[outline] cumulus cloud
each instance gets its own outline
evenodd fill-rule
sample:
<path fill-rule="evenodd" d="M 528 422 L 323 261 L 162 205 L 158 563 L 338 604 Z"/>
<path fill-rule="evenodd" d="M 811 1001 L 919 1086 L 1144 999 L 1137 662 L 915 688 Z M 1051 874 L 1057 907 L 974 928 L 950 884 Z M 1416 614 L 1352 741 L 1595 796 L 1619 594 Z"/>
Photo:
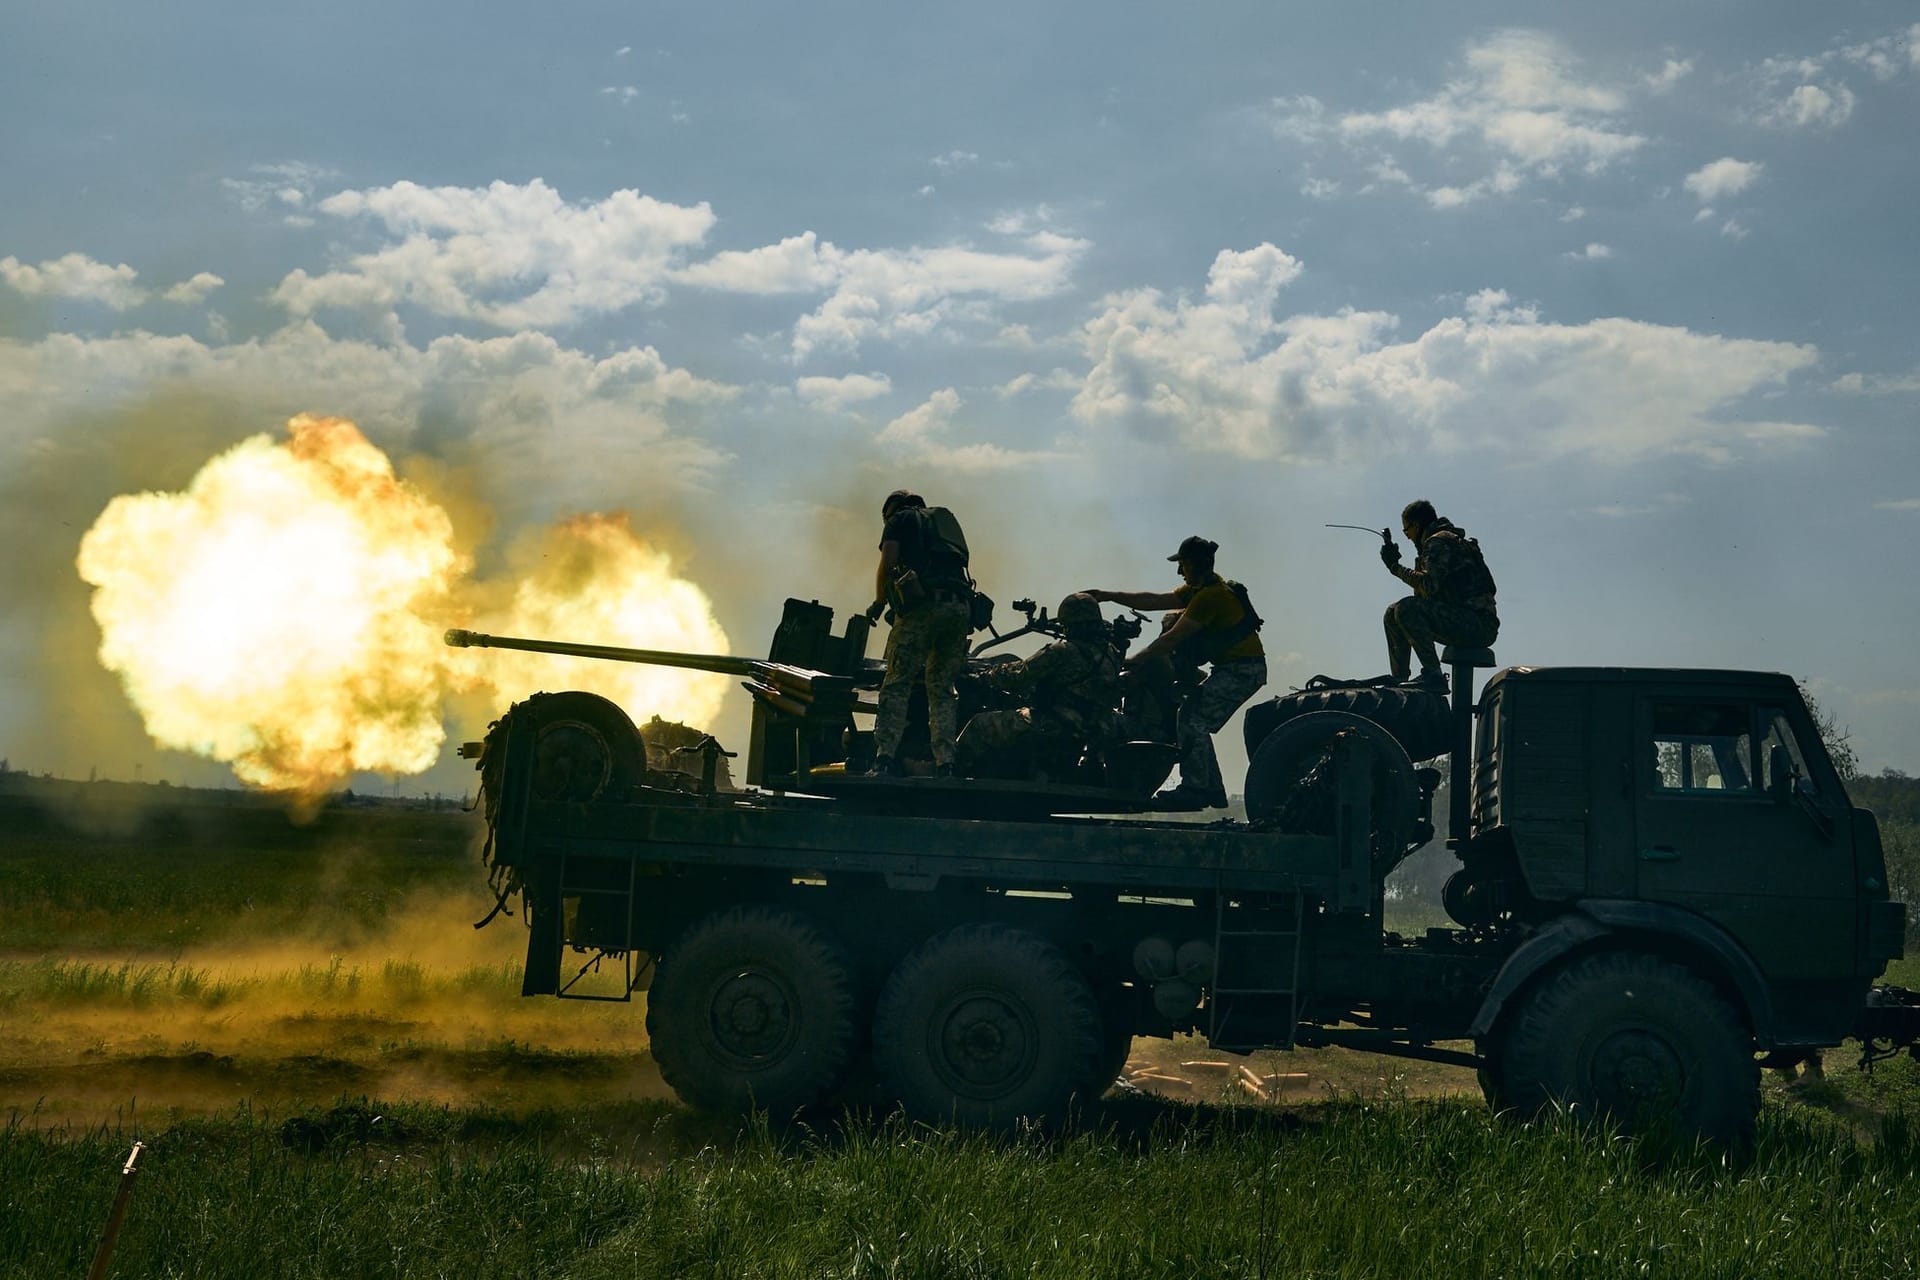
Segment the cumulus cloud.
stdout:
<path fill-rule="evenodd" d="M 63 298 L 100 304 L 115 310 L 125 310 L 144 302 L 147 292 L 136 284 L 138 272 L 128 264 L 109 265 L 74 251 L 56 259 L 44 261 L 36 266 L 23 263 L 10 255 L 0 259 L 0 275 L 11 288 L 28 297 Z"/>
<path fill-rule="evenodd" d="M 1759 118 L 1762 123 L 1783 127 L 1836 127 L 1846 122 L 1852 115 L 1857 102 L 1856 94 L 1845 84 L 1837 82 L 1829 86 L 1808 83 L 1799 85 L 1760 112 Z"/>
<path fill-rule="evenodd" d="M 804 403 L 835 412 L 843 411 L 853 405 L 882 397 L 891 393 L 892 385 L 889 377 L 882 372 L 869 375 L 853 374 L 837 377 L 812 376 L 799 378 L 794 386 L 797 396 Z"/>
<path fill-rule="evenodd" d="M 1203 301 L 1144 289 L 1112 296 L 1083 330 L 1089 368 L 1071 409 L 1089 431 L 1119 429 L 1252 459 L 1336 460 L 1407 448 L 1497 448 L 1513 456 L 1578 456 L 1610 460 L 1679 453 L 1723 461 L 1749 449 L 1819 436 L 1818 426 L 1744 417 L 1742 403 L 1816 363 L 1815 349 L 1794 344 L 1733 339 L 1625 319 L 1600 319 L 1577 325 L 1552 324 L 1493 289 L 1467 299 L 1462 315 L 1441 320 L 1411 340 L 1398 340 L 1396 316 L 1375 311 L 1283 315 L 1271 306 L 1278 288 L 1250 291 L 1240 284 L 1251 256 L 1274 272 L 1285 255 L 1266 244 L 1247 254 L 1224 253 L 1216 260 Z"/>
<path fill-rule="evenodd" d="M 210 345 L 188 337 L 133 331 L 97 339 L 58 333 L 32 343 L 0 340 L 0 386 L 10 410 L 0 429 L 0 457 L 35 449 L 73 415 L 103 412 L 145 397 L 186 392 L 246 408 L 268 424 L 305 410 L 349 415 L 387 447 L 457 452 L 462 462 L 494 461 L 502 510 L 545 503 L 551 509 L 617 506 L 702 483 L 726 458 L 673 420 L 735 398 L 737 390 L 668 365 L 653 348 L 639 346 L 600 357 L 564 346 L 546 334 L 525 332 L 491 338 L 443 337 L 423 347 L 338 339 L 306 320 L 254 341 Z"/>
<path fill-rule="evenodd" d="M 929 159 L 929 163 L 937 169 L 948 170 L 970 167 L 979 164 L 981 157 L 977 152 L 955 149 Z"/>
<path fill-rule="evenodd" d="M 1614 256 L 1614 250 L 1609 246 L 1603 243 L 1593 242 L 1586 245 L 1583 249 L 1575 251 L 1569 251 L 1565 256 L 1573 259 L 1585 261 L 1593 261 L 1609 259 Z"/>
<path fill-rule="evenodd" d="M 887 423 L 877 437 L 879 443 L 909 461 L 948 471 L 971 473 L 993 472 L 1029 465 L 1051 457 L 1048 453 L 1013 449 L 983 440 L 955 445 L 948 440 L 956 416 L 965 403 L 953 387 L 936 390 L 926 401 Z"/>
<path fill-rule="evenodd" d="M 1699 168 L 1686 176 L 1682 183 L 1685 189 L 1705 204 L 1743 192 L 1757 181 L 1764 169 L 1763 163 L 1737 160 L 1731 157 L 1723 157 Z"/>
<path fill-rule="evenodd" d="M 1852 372 L 1842 375 L 1829 384 L 1829 389 L 1845 394 L 1856 395 L 1894 395 L 1920 392 L 1920 370 L 1904 374 L 1867 374 Z"/>
<path fill-rule="evenodd" d="M 1557 175 L 1571 168 L 1594 173 L 1639 149 L 1647 140 L 1619 124 L 1629 99 L 1623 90 L 1583 77 L 1573 56 L 1554 38 L 1536 31 L 1508 30 L 1467 46 L 1461 74 L 1435 94 L 1383 110 L 1336 113 L 1308 95 L 1274 100 L 1267 121 L 1277 136 L 1295 141 L 1330 142 L 1367 161 L 1378 183 L 1407 186 L 1425 195 L 1435 207 L 1449 208 L 1517 190 L 1526 179 Z M 1429 184 L 1412 178 L 1397 156 L 1372 154 L 1375 147 L 1414 144 L 1444 156 L 1456 166 L 1478 164 L 1485 172 L 1471 180 Z"/>
<path fill-rule="evenodd" d="M 1862 72 L 1880 83 L 1920 70 L 1920 22 L 1899 31 L 1867 40 L 1839 42 L 1815 54 L 1768 58 L 1751 71 L 1750 78 L 1755 104 L 1750 113 L 1757 122 L 1779 129 L 1837 128 L 1851 119 L 1859 99 L 1844 75 Z"/>
<path fill-rule="evenodd" d="M 1911 511 L 1920 512 L 1920 497 L 1882 501 L 1874 503 L 1875 509 L 1895 511 Z"/>
<path fill-rule="evenodd" d="M 311 226 L 314 220 L 302 211 L 310 202 L 317 185 L 337 176 L 336 170 L 301 161 L 287 161 L 255 165 L 249 168 L 244 178 L 221 178 L 221 186 L 230 198 L 249 214 L 277 211 L 285 224 L 297 227 Z"/>
<path fill-rule="evenodd" d="M 295 269 L 274 290 L 273 299 L 298 317 L 333 308 L 388 313 L 405 303 L 442 316 L 479 321 L 501 328 L 565 326 L 642 303 L 659 302 L 672 272 L 706 237 L 716 221 L 709 205 L 679 206 L 623 189 L 594 202 L 569 203 L 537 177 L 526 185 L 495 181 L 486 188 L 424 187 L 406 181 L 382 188 L 341 191 L 314 206 L 326 216 L 382 231 L 389 242 L 317 276 Z"/>
<path fill-rule="evenodd" d="M 828 293 L 824 301 L 793 327 L 791 353 L 797 363 L 820 351 L 856 352 L 866 340 L 927 335 L 951 317 L 960 301 L 1015 302 L 1043 299 L 1064 291 L 1088 242 L 1045 229 L 1027 231 L 1019 251 L 1000 252 L 959 245 L 893 250 L 844 250 L 809 231 L 773 245 L 745 251 L 726 251 L 672 273 L 680 283 L 727 291 L 759 294 Z"/>
<path fill-rule="evenodd" d="M 1038 390 L 1077 390 L 1081 384 L 1080 376 L 1064 368 L 1055 368 L 1044 374 L 1029 372 L 1020 374 L 995 388 L 996 395 L 1003 399 L 1008 399 Z"/>
<path fill-rule="evenodd" d="M 1648 89 L 1655 93 L 1664 93 L 1671 89 L 1682 79 L 1691 73 L 1694 67 L 1693 59 L 1677 59 L 1669 58 L 1658 71 L 1646 75 L 1643 79 Z"/>
<path fill-rule="evenodd" d="M 194 305 L 205 300 L 213 291 L 223 286 L 225 282 L 223 278 L 211 272 L 202 271 L 187 280 L 175 284 L 163 292 L 161 296 L 165 301 L 186 305 Z"/>

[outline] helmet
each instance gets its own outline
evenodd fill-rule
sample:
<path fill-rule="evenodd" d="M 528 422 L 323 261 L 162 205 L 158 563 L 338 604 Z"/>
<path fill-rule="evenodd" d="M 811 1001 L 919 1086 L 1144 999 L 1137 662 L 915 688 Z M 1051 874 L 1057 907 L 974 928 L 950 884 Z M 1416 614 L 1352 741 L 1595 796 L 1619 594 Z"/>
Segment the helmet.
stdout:
<path fill-rule="evenodd" d="M 1076 592 L 1065 597 L 1060 604 L 1055 617 L 1062 625 L 1069 627 L 1102 623 L 1103 618 L 1099 604 L 1091 594 Z"/>
<path fill-rule="evenodd" d="M 917 494 L 907 489 L 898 489 L 888 494 L 883 501 L 882 510 L 882 518 L 889 518 L 902 507 L 922 507 L 926 505 L 924 499 Z"/>

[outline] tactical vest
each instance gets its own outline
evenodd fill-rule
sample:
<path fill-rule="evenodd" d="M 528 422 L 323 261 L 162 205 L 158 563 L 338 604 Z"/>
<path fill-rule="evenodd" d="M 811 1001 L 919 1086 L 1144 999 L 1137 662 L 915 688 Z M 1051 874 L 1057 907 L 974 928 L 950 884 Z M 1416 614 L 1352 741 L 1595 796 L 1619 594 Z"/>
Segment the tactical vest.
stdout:
<path fill-rule="evenodd" d="M 1234 596 L 1242 611 L 1242 617 L 1230 627 L 1200 632 L 1183 641 L 1174 656 L 1175 664 L 1195 667 L 1219 661 L 1222 655 L 1262 628 L 1265 623 L 1252 606 L 1246 586 L 1236 581 L 1221 579 L 1222 583 Z"/>

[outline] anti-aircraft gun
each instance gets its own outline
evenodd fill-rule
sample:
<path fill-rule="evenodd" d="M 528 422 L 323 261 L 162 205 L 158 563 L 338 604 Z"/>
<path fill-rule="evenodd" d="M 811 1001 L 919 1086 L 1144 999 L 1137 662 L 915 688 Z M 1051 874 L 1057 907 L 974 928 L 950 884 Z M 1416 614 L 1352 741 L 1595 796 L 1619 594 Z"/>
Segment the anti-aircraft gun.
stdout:
<path fill-rule="evenodd" d="M 1920 993 L 1876 983 L 1905 947 L 1907 908 L 1892 899 L 1875 817 L 1852 803 L 1795 683 L 1783 674 L 1730 670 L 1514 667 L 1499 671 L 1488 650 L 1453 650 L 1448 733 L 1420 728 L 1444 703 L 1413 709 L 1380 697 L 1367 709 L 1291 703 L 1268 712 L 1244 782 L 1247 821 L 1178 822 L 1126 814 L 1147 805 L 1136 791 L 986 781 L 849 777 L 862 745 L 852 722 L 879 683 L 862 618 L 834 637 L 828 609 L 791 601 L 767 658 L 677 654 L 464 635 L 449 640 L 652 663 L 737 675 L 755 696 L 746 793 L 719 793 L 703 778 L 649 772 L 633 724 L 614 705 L 587 693 L 536 694 L 501 717 L 480 749 L 490 865 L 503 910 L 517 897 L 529 929 L 522 994 L 624 1000 L 646 988 L 647 1036 L 664 1080 L 695 1107 L 788 1114 L 834 1095 L 870 1060 L 878 1088 L 919 1117 L 998 1127 L 1063 1115 L 1113 1082 L 1134 1037 L 1202 1033 L 1222 1053 L 1332 1045 L 1475 1069 L 1493 1106 L 1527 1116 L 1553 1106 L 1636 1124 L 1672 1117 L 1685 1129 L 1737 1145 L 1754 1132 L 1760 1065 L 1793 1063 L 1853 1036 L 1864 1063 L 1920 1049 Z M 1446 748 L 1455 777 L 1448 842 L 1464 867 L 1443 901 L 1454 924 L 1403 934 L 1386 920 L 1385 876 L 1433 833 L 1433 772 L 1415 766 Z"/>
<path fill-rule="evenodd" d="M 829 796 L 865 808 L 900 812 L 1013 816 L 1054 812 L 1134 812 L 1143 809 L 1171 769 L 1175 754 L 1170 742 L 1138 741 L 1116 743 L 1070 782 L 1029 783 L 978 779 L 878 778 L 865 775 L 873 756 L 872 733 L 854 718 L 874 714 L 885 664 L 866 655 L 872 625 L 863 614 L 850 615 L 840 635 L 832 633 L 833 610 L 813 600 L 788 599 L 765 658 L 676 652 L 450 631 L 445 642 L 454 647 L 494 647 L 738 676 L 753 700 L 745 779 L 751 788 Z M 659 778 L 650 774 L 640 732 L 621 708 L 594 693 L 537 694 L 510 710 L 507 718 L 531 721 L 536 747 L 533 787 L 544 798 L 581 800 L 622 799 L 641 786 L 678 786 L 711 792 L 718 743 L 711 745 L 700 772 Z M 960 722 L 1006 701 L 983 674 L 1008 656 L 987 651 L 1026 634 L 1060 636 L 1060 626 L 1029 601 L 1017 601 L 1027 625 L 981 642 L 960 679 Z M 930 763 L 924 688 L 915 688 L 901 755 L 912 770 L 917 762 Z M 1112 642 L 1122 652 L 1140 632 L 1137 618 L 1112 622 Z M 506 718 L 494 732 L 505 735 Z"/>

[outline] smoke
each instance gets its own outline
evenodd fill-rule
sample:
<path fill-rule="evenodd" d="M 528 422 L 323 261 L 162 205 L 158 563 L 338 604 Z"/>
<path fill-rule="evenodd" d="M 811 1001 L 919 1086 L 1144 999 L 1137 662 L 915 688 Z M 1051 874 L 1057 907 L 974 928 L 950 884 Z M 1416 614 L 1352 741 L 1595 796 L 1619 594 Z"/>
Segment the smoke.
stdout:
<path fill-rule="evenodd" d="M 376 922 L 358 919 L 352 906 L 397 870 L 394 855 L 343 842 L 324 849 L 320 909 L 306 925 L 268 937 L 239 920 L 233 937 L 164 952 L 64 949 L 56 956 L 0 960 L 0 1020 L 29 1032 L 10 1042 L 0 1082 L 0 1107 L 32 1105 L 37 1123 L 98 1123 L 123 1113 L 131 1102 L 147 1114 L 216 1113 L 244 1103 L 270 1108 L 323 1104 L 346 1094 L 525 1110 L 670 1096 L 647 1052 L 643 992 L 630 1004 L 527 999 L 518 994 L 526 934 L 516 916 L 503 916 L 481 931 L 471 925 L 493 905 L 476 857 L 469 887 L 418 889 L 391 902 Z"/>

